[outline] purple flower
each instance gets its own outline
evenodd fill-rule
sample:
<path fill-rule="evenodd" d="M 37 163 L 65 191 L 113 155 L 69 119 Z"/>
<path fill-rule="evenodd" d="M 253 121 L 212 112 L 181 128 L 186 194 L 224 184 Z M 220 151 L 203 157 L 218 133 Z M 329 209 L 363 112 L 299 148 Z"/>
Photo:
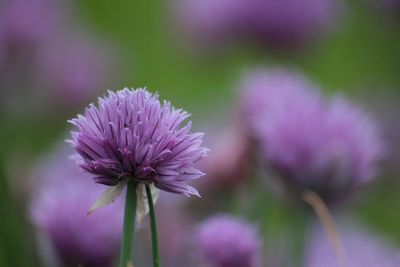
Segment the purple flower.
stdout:
<path fill-rule="evenodd" d="M 348 196 L 350 192 L 374 178 L 376 171 L 376 166 L 383 154 L 383 146 L 377 126 L 367 113 L 350 103 L 340 96 L 336 96 L 331 100 L 324 99 L 318 92 L 316 87 L 296 73 L 277 71 L 260 71 L 247 76 L 243 84 L 243 92 L 246 98 L 243 109 L 253 136 L 260 144 L 265 161 L 270 168 L 299 193 L 304 189 L 313 189 L 328 201 Z"/>
<path fill-rule="evenodd" d="M 104 185 L 93 186 L 88 178 L 88 174 L 78 171 L 75 164 L 71 161 L 64 161 L 66 157 L 71 153 L 70 149 L 60 149 L 51 159 L 44 162 L 38 169 L 35 176 L 43 186 L 37 188 L 32 201 L 30 210 L 34 224 L 39 228 L 52 243 L 61 261 L 67 266 L 106 267 L 111 267 L 119 248 L 123 213 L 123 206 L 121 201 L 117 201 L 111 205 L 89 216 L 86 215 L 87 208 L 97 197 L 100 192 L 104 190 Z"/>
<path fill-rule="evenodd" d="M 214 192 L 219 194 L 221 189 L 227 191 L 237 189 L 244 183 L 248 181 L 252 162 L 251 154 L 252 150 L 249 138 L 242 129 L 240 129 L 238 125 L 224 127 L 222 130 L 217 130 L 212 134 L 208 133 L 207 137 L 211 138 L 207 145 L 213 152 L 210 156 L 200 162 L 199 165 L 207 174 L 207 179 L 202 180 L 198 183 L 198 187 L 208 192 Z"/>
<path fill-rule="evenodd" d="M 255 227 L 242 220 L 226 215 L 218 215 L 207 220 L 199 226 L 197 234 L 197 240 L 200 253 L 204 262 L 213 267 L 256 267 L 260 265 L 261 257 L 261 241 L 255 228 Z"/>
<path fill-rule="evenodd" d="M 287 48 L 295 47 L 307 42 L 327 29 L 332 25 L 339 12 L 339 4 L 334 0 L 303 0 L 303 1 L 289 0 L 178 0 L 177 6 L 179 23 L 190 37 L 207 44 L 214 43 L 220 44 L 238 40 L 247 41 L 260 41 L 268 46 Z"/>
<path fill-rule="evenodd" d="M 124 184 L 130 180 L 143 184 L 154 184 L 159 189 L 170 192 L 188 195 L 199 195 L 196 189 L 186 184 L 188 180 L 199 178 L 205 174 L 193 166 L 195 162 L 207 155 L 208 150 L 201 146 L 203 133 L 190 133 L 191 127 L 191 122 L 181 125 L 189 116 L 185 111 L 172 107 L 170 103 L 165 101 L 161 104 L 157 94 L 152 94 L 144 89 L 131 90 L 126 88 L 115 93 L 110 91 L 108 96 L 99 99 L 98 108 L 91 104 L 86 110 L 84 116 L 80 115 L 69 122 L 77 127 L 78 131 L 72 133 L 72 140 L 68 140 L 80 155 L 82 160 L 80 166 L 93 175 L 96 182 L 101 184 L 123 188 Z"/>
<path fill-rule="evenodd" d="M 338 267 L 342 266 L 353 267 L 395 267 L 400 265 L 400 255 L 396 252 L 395 248 L 386 241 L 366 231 L 359 227 L 347 227 L 341 227 L 340 231 L 344 253 L 342 258 L 338 258 L 337 254 L 333 248 L 326 235 L 325 232 L 320 229 L 314 230 L 309 241 L 307 242 L 308 246 L 306 250 L 305 267 L 318 267 L 322 266 L 327 267 Z"/>
<path fill-rule="evenodd" d="M 250 9 L 247 16 L 247 26 L 246 31 L 256 39 L 270 46 L 282 48 L 289 48 L 299 46 L 309 41 L 329 28 L 333 23 L 339 11 L 339 6 L 337 0 L 304 0 L 300 1 L 294 0 L 281 0 L 277 1 L 271 0 L 251 0 Z"/>
<path fill-rule="evenodd" d="M 199 42 L 206 45 L 214 45 L 228 42 L 237 35 L 238 29 L 241 29 L 242 21 L 243 12 L 247 5 L 244 0 L 178 0 L 176 4 L 177 13 L 180 20 L 178 24 L 182 27 L 184 32 L 194 39 L 194 43 Z"/>
<path fill-rule="evenodd" d="M 262 68 L 246 74 L 241 84 L 241 98 L 243 100 L 241 108 L 243 119 L 246 123 L 249 129 L 249 134 L 254 135 L 255 128 L 259 128 L 259 124 L 264 124 L 266 114 L 282 114 L 289 109 L 301 109 L 308 112 L 313 113 L 322 109 L 322 97 L 319 95 L 317 87 L 297 72 L 290 72 L 280 69 L 267 70 Z"/>
<path fill-rule="evenodd" d="M 55 106 L 70 107 L 75 107 L 80 106 L 100 93 L 99 88 L 103 88 L 107 81 L 112 75 L 112 71 L 106 69 L 114 66 L 109 51 L 102 48 L 99 41 L 91 40 L 88 37 L 84 38 L 78 34 L 68 34 L 68 36 L 61 36 L 41 49 L 41 54 L 36 63 L 37 74 L 37 78 L 40 88 L 45 88 L 41 90 L 43 100 L 51 98 Z"/>
<path fill-rule="evenodd" d="M 25 65 L 33 52 L 48 39 L 50 35 L 60 23 L 58 18 L 62 13 L 55 1 L 41 0 L 13 0 L 11 1 L 4 1 L 0 6 L 0 71 L 3 68 L 12 68 L 15 61 L 22 60 Z"/>

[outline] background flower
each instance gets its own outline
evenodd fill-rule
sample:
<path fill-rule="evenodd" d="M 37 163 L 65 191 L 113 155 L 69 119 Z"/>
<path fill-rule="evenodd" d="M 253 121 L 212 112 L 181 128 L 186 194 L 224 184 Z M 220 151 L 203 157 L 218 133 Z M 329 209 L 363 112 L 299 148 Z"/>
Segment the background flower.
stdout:
<path fill-rule="evenodd" d="M 213 191 L 218 194 L 221 189 L 228 190 L 233 190 L 240 187 L 244 182 L 248 181 L 251 167 L 252 168 L 251 155 L 252 149 L 250 141 L 242 129 L 239 129 L 239 125 L 230 126 L 218 131 L 217 133 L 211 133 L 208 131 L 207 135 L 210 142 L 205 141 L 207 145 L 213 152 L 198 164 L 200 169 L 204 170 L 207 175 L 204 179 L 199 180 L 197 183 L 201 189 L 202 188 L 209 193 Z"/>
<path fill-rule="evenodd" d="M 216 216 L 208 219 L 199 226 L 197 234 L 198 249 L 203 261 L 214 267 L 255 267 L 259 266 L 261 262 L 261 243 L 257 231 L 253 226 L 242 220 L 226 215 L 216 215 Z"/>
<path fill-rule="evenodd" d="M 87 216 L 87 211 L 90 206 L 104 189 L 104 185 L 94 185 L 88 178 L 88 174 L 80 172 L 75 164 L 66 158 L 72 153 L 71 149 L 60 148 L 48 159 L 42 162 L 36 172 L 36 189 L 32 201 L 30 209 L 33 222 L 38 228 L 53 244 L 58 255 L 65 266 L 74 266 L 83 265 L 89 267 L 111 267 L 118 253 L 122 227 L 123 209 L 122 202 L 118 201 L 100 210 L 94 214 Z"/>
<path fill-rule="evenodd" d="M 287 185 L 299 193 L 305 189 L 315 190 L 328 202 L 348 197 L 351 192 L 375 177 L 377 162 L 383 157 L 383 145 L 378 127 L 366 112 L 339 96 L 335 96 L 331 100 L 325 99 L 320 95 L 316 88 L 305 81 L 296 74 L 270 71 L 256 73 L 245 78 L 243 85 L 244 89 L 249 91 L 244 107 L 247 114 L 256 139 L 260 144 L 266 165 L 285 181 Z M 259 102 L 253 107 L 255 100 Z"/>
<path fill-rule="evenodd" d="M 115 57 L 101 40 L 95 40 L 88 37 L 86 33 L 72 33 L 68 35 L 64 33 L 62 38 L 57 38 L 49 42 L 40 49 L 40 56 L 35 63 L 36 70 L 35 75 L 35 79 L 40 89 L 38 93 L 42 101 L 68 113 L 75 108 L 79 108 L 94 100 L 97 96 L 105 91 L 106 86 L 115 76 Z"/>
<path fill-rule="evenodd" d="M 314 39 L 332 26 L 340 12 L 340 5 L 338 1 L 326 0 L 305 0 L 301 2 L 293 0 L 272 1 L 248 0 L 202 0 L 177 0 L 172 2 L 178 18 L 177 24 L 195 45 L 201 44 L 215 48 L 215 45 L 223 45 L 227 47 L 238 41 L 251 42 L 269 47 L 284 49 L 300 47 Z"/>

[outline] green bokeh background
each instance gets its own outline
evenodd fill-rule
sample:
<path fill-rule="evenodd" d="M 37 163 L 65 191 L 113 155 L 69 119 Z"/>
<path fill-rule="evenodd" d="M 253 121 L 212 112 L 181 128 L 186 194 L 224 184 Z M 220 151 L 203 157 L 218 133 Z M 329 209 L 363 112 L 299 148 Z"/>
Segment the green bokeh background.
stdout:
<path fill-rule="evenodd" d="M 76 20 L 83 22 L 98 34 L 114 43 L 120 52 L 121 62 L 124 66 L 117 82 L 112 89 L 147 86 L 151 91 L 158 91 L 162 98 L 168 98 L 177 106 L 190 111 L 198 125 L 206 125 L 210 118 L 221 118 L 220 114 L 227 114 L 235 101 L 235 84 L 241 71 L 259 65 L 275 65 L 295 67 L 299 69 L 329 92 L 341 91 L 353 97 L 386 96 L 399 104 L 400 71 L 400 21 L 378 12 L 360 0 L 344 1 L 344 13 L 335 29 L 316 45 L 309 47 L 304 54 L 282 53 L 278 54 L 255 47 L 242 47 L 217 58 L 194 57 L 182 50 L 177 37 L 171 32 L 171 25 L 168 19 L 168 1 L 150 0 L 121 0 L 112 2 L 101 0 L 76 0 Z M 65 133 L 68 127 L 65 121 L 55 117 L 43 118 L 33 121 L 29 117 L 15 118 L 1 114 L 0 136 L 2 141 L 0 148 L 0 266 L 39 266 L 32 229 L 26 219 L 26 208 L 23 202 L 13 196 L 10 188 L 6 167 L 7 157 L 20 149 L 35 157 L 52 147 Z M 363 222 L 400 245 L 400 214 L 396 205 L 400 202 L 400 178 L 393 175 L 384 175 L 364 193 L 363 199 L 349 208 Z M 265 220 L 278 227 L 289 216 L 282 211 L 280 204 L 271 199 L 268 207 L 267 198 L 263 198 L 256 209 L 260 211 L 268 209 L 265 213 Z M 23 170 L 30 163 L 20 162 L 20 166 Z"/>

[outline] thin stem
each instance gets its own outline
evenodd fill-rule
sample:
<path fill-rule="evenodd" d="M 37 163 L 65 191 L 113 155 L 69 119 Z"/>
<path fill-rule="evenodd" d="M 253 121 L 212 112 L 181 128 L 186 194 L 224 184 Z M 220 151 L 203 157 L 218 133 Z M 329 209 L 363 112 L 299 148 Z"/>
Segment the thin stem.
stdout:
<path fill-rule="evenodd" d="M 131 259 L 132 261 L 132 247 L 133 247 L 132 243 L 134 235 L 135 221 L 137 201 L 136 190 L 137 183 L 132 181 L 128 182 L 126 195 L 124 216 L 123 231 L 121 248 L 120 253 L 120 258 L 119 267 L 125 267 L 132 266 Z"/>
<path fill-rule="evenodd" d="M 156 220 L 154 205 L 152 198 L 151 190 L 149 185 L 146 185 L 146 192 L 148 201 L 149 209 L 151 224 L 152 244 L 153 262 L 153 267 L 159 267 L 159 259 L 158 242 L 158 238 Z"/>
<path fill-rule="evenodd" d="M 314 210 L 323 226 L 334 249 L 337 257 L 338 263 L 342 266 L 345 259 L 344 256 L 344 250 L 342 241 L 339 232 L 337 228 L 333 217 L 328 208 L 322 199 L 314 192 L 310 190 L 306 190 L 303 194 L 303 200 L 311 206 Z"/>
<path fill-rule="evenodd" d="M 289 214 L 286 215 L 289 220 L 291 221 L 287 227 L 290 227 L 286 229 L 292 237 L 293 251 L 293 258 L 294 262 L 292 264 L 295 266 L 300 266 L 304 262 L 305 258 L 304 259 L 306 240 L 308 232 L 308 227 L 309 221 L 308 214 L 304 213 L 303 210 L 298 210 L 290 210 Z"/>

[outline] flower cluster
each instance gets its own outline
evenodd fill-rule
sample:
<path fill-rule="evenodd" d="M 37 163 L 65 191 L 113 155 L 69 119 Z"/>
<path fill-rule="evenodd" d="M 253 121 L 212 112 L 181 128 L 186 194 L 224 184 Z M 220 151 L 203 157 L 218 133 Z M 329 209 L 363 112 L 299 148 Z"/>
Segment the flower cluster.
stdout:
<path fill-rule="evenodd" d="M 84 116 L 80 115 L 69 122 L 77 127 L 78 131 L 72 133 L 72 140 L 68 140 L 80 155 L 82 161 L 79 165 L 94 176 L 94 180 L 98 183 L 113 186 L 132 180 L 144 184 L 154 184 L 159 189 L 170 192 L 188 195 L 199 195 L 196 189 L 186 184 L 188 180 L 199 178 L 205 174 L 193 166 L 195 162 L 204 157 L 208 150 L 201 146 L 203 133 L 190 133 L 191 127 L 191 122 L 186 123 L 182 128 L 181 124 L 190 116 L 184 110 L 173 108 L 169 102 L 160 103 L 157 94 L 152 94 L 143 89 L 130 90 L 126 88 L 115 93 L 110 91 L 108 96 L 99 99 L 98 108 L 91 104 L 86 110 Z"/>
<path fill-rule="evenodd" d="M 314 85 L 302 78 L 299 74 L 277 70 L 260 70 L 249 74 L 245 78 L 242 86 L 247 98 L 243 108 L 252 136 L 260 143 L 265 162 L 275 172 L 291 185 L 298 189 L 312 189 L 319 193 L 326 201 L 335 200 L 346 196 L 355 189 L 374 178 L 376 166 L 383 154 L 383 146 L 378 129 L 375 123 L 366 112 L 346 100 L 341 96 L 335 96 L 329 101 L 321 96 Z"/>
<path fill-rule="evenodd" d="M 5 1 L 0 6 L 0 80 L 2 109 L 13 112 L 18 109 L 30 107 L 37 111 L 52 109 L 59 111 L 70 111 L 81 106 L 100 93 L 102 88 L 113 78 L 114 74 L 111 70 L 110 65 L 116 65 L 112 54 L 104 41 L 93 37 L 87 32 L 72 26 L 74 25 L 69 1 L 35 0 L 13 0 Z"/>
<path fill-rule="evenodd" d="M 242 220 L 226 215 L 217 215 L 200 224 L 197 233 L 198 248 L 203 260 L 207 263 L 214 267 L 258 267 L 261 262 L 261 243 L 257 231 L 253 226 Z"/>
<path fill-rule="evenodd" d="M 209 133 L 207 137 L 212 136 L 206 145 L 214 152 L 210 156 L 203 160 L 198 164 L 207 174 L 207 179 L 204 179 L 199 182 L 199 187 L 210 193 L 212 191 L 217 192 L 221 189 L 227 191 L 233 190 L 238 188 L 249 181 L 249 174 L 252 167 L 251 164 L 251 145 L 244 131 L 240 130 L 238 125 L 233 127 L 227 127 L 217 133 Z"/>
<path fill-rule="evenodd" d="M 336 1 L 328 0 L 304 0 L 300 2 L 293 0 L 267 1 L 251 0 L 182 0 L 177 3 L 178 15 L 181 19 L 180 23 L 188 34 L 197 41 L 209 44 L 234 41 L 238 39 L 251 39 L 273 47 L 286 48 L 290 48 L 298 46 L 308 41 L 329 27 L 336 18 L 340 8 Z"/>

